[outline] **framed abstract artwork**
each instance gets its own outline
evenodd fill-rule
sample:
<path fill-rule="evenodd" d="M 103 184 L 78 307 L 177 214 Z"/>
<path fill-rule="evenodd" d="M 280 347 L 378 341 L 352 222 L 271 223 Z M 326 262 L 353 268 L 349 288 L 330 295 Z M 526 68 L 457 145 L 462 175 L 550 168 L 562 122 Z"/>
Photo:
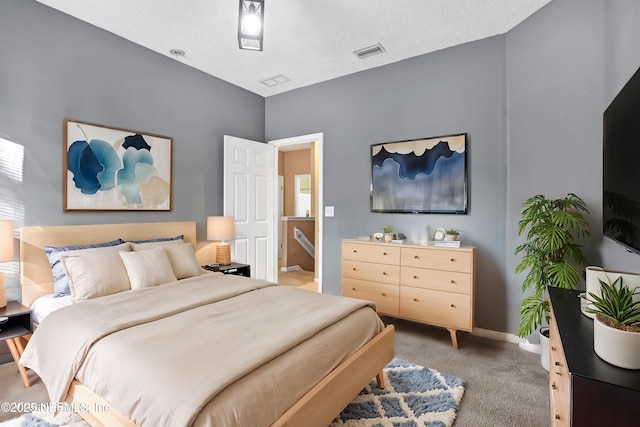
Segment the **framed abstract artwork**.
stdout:
<path fill-rule="evenodd" d="M 148 211 L 172 211 L 172 139 L 167 137 L 69 120 L 64 121 L 64 211 L 129 211 L 133 210 Z"/>
<path fill-rule="evenodd" d="M 387 213 L 421 213 L 466 214 L 468 210 L 467 197 L 467 133 L 421 139 L 375 144 L 371 145 L 371 184 L 370 199 L 372 212 Z"/>

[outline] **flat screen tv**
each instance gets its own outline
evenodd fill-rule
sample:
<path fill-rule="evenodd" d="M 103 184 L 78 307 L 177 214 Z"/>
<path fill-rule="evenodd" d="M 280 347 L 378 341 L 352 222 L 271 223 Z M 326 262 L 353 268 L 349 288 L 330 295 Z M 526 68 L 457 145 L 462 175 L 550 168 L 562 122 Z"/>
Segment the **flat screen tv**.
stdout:
<path fill-rule="evenodd" d="M 467 198 L 467 133 L 455 134 L 421 139 L 374 144 L 371 145 L 371 189 L 370 193 L 371 211 L 381 213 L 421 213 L 466 214 L 468 209 Z"/>
<path fill-rule="evenodd" d="M 631 251 L 640 253 L 640 68 L 631 78 L 617 95 L 603 114 L 603 235 L 623 245 Z"/>

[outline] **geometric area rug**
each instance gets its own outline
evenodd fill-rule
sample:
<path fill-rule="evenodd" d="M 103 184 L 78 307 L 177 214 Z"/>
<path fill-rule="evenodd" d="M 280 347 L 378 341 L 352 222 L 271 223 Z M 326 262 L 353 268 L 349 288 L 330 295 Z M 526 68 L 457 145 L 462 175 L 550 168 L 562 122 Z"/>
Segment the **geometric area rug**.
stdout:
<path fill-rule="evenodd" d="M 374 380 L 349 404 L 333 422 L 330 427 L 346 426 L 350 427 L 449 427 L 453 425 L 464 390 L 464 380 L 440 372 L 394 358 L 384 369 L 386 389 L 378 389 Z"/>

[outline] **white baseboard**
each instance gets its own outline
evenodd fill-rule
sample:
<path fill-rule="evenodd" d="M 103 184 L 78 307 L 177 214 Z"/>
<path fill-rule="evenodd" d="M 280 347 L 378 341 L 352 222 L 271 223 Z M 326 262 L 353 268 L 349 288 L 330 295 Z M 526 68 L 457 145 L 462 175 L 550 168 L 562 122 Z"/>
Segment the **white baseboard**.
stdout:
<path fill-rule="evenodd" d="M 540 344 L 535 344 L 529 343 L 528 340 L 520 338 L 516 335 L 503 332 L 496 331 L 480 328 L 474 328 L 470 334 L 495 340 L 518 344 L 521 349 L 530 352 L 540 354 Z"/>
<path fill-rule="evenodd" d="M 280 270 L 284 272 L 296 271 L 300 271 L 303 269 L 298 265 L 293 265 L 295 266 L 281 267 Z"/>

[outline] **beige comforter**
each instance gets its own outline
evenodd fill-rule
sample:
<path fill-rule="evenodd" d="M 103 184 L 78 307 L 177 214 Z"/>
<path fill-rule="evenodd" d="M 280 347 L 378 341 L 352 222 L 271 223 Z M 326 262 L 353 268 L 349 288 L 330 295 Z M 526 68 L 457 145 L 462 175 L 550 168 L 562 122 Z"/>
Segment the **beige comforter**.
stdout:
<path fill-rule="evenodd" d="M 313 293 L 237 276 L 207 274 L 166 285 L 116 294 L 80 303 L 57 311 L 48 316 L 37 329 L 25 350 L 20 363 L 37 372 L 46 386 L 52 401 L 63 401 L 73 378 L 77 376 L 100 395 L 109 394 L 109 403 L 138 425 L 192 425 L 203 408 L 232 384 L 343 319 L 352 315 L 368 304 L 364 301 Z M 374 325 L 375 333 L 381 329 L 381 323 Z"/>

